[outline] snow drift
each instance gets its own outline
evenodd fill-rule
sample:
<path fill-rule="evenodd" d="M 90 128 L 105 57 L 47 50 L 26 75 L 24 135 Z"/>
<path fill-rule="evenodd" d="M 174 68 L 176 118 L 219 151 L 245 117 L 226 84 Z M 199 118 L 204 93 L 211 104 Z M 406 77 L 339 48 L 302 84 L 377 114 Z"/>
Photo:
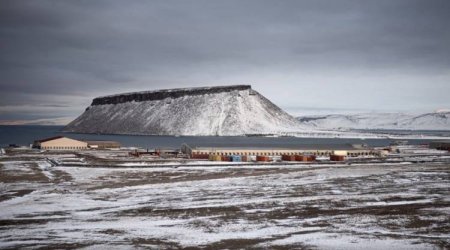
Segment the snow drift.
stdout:
<path fill-rule="evenodd" d="M 205 136 L 216 135 L 226 136 L 256 134 L 275 134 L 301 130 L 299 122 L 253 89 L 248 85 L 194 88 L 161 90 L 120 94 L 95 98 L 92 103 L 83 114 L 67 125 L 63 130 L 69 132 L 111 134 L 136 134 L 159 135 L 201 135 Z"/>

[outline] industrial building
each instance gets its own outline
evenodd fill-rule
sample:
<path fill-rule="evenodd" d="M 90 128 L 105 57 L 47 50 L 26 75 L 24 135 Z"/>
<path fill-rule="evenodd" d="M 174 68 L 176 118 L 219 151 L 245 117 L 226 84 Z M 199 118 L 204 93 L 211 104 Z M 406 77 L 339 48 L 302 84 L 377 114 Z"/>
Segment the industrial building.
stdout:
<path fill-rule="evenodd" d="M 334 145 L 303 145 L 284 147 L 265 147 L 257 146 L 253 147 L 249 146 L 245 147 L 225 147 L 203 146 L 190 146 L 186 144 L 182 144 L 181 151 L 184 153 L 195 159 L 209 159 L 209 155 L 232 156 L 236 155 L 243 156 L 283 156 L 287 156 L 304 155 L 321 156 L 328 157 L 331 155 L 340 155 L 352 157 L 365 156 L 382 156 L 383 152 L 379 150 L 375 150 L 371 148 L 356 148 L 351 145 L 342 144 Z"/>
<path fill-rule="evenodd" d="M 120 148 L 120 143 L 115 141 L 88 141 L 78 140 L 62 136 L 55 136 L 57 137 L 52 137 L 40 140 L 35 140 L 32 147 L 41 149 L 50 150 L 75 150 L 96 149 L 111 149 Z"/>
<path fill-rule="evenodd" d="M 83 150 L 88 148 L 88 143 L 83 141 L 73 139 L 62 136 L 55 136 L 57 137 L 53 137 L 35 141 L 34 140 L 33 147 L 48 150 Z"/>

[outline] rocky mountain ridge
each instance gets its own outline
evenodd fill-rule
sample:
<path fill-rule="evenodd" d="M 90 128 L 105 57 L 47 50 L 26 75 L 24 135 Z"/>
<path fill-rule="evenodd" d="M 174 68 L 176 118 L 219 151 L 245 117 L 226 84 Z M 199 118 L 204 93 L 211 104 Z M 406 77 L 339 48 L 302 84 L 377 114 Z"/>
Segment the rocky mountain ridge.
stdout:
<path fill-rule="evenodd" d="M 82 133 L 117 134 L 175 135 L 227 136 L 257 134 L 276 134 L 303 130 L 298 121 L 256 91 L 252 89 L 250 85 L 227 86 L 196 88 L 174 89 L 128 93 L 95 98 L 90 106 L 86 109 L 84 113 L 66 126 L 63 131 Z"/>

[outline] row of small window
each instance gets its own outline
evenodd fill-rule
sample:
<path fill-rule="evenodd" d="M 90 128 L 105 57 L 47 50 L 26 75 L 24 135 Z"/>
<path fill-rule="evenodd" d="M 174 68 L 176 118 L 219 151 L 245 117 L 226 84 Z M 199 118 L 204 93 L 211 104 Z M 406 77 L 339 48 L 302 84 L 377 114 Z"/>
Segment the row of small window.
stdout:
<path fill-rule="evenodd" d="M 64 150 L 79 149 L 86 149 L 86 147 L 42 147 L 42 149 L 53 149 Z"/>
<path fill-rule="evenodd" d="M 332 152 L 288 152 L 284 153 L 276 152 L 273 153 L 269 152 L 250 152 L 252 153 L 246 152 L 234 152 L 226 153 L 221 152 L 223 153 L 214 153 L 212 154 L 219 155 L 226 155 L 224 156 L 231 155 L 254 155 L 265 156 L 280 155 L 278 156 L 285 155 L 297 155 L 301 154 L 306 155 L 325 156 L 329 156 Z M 348 155 L 353 156 L 366 155 L 370 155 L 373 153 L 367 152 L 360 152 L 356 153 L 351 153 Z M 209 154 L 207 153 L 202 153 L 205 154 Z"/>
<path fill-rule="evenodd" d="M 349 156 L 356 156 L 367 155 L 365 156 L 370 155 L 371 155 L 374 153 L 368 152 L 360 152 L 356 153 L 349 153 Z"/>
<path fill-rule="evenodd" d="M 262 156 L 268 156 L 279 155 L 277 156 L 286 155 L 297 155 L 301 154 L 316 155 L 329 155 L 329 153 L 325 153 L 307 152 L 299 152 L 295 153 L 287 152 L 289 153 L 273 152 L 229 152 L 231 153 L 224 152 L 226 153 L 223 152 L 219 153 L 214 153 L 212 154 L 219 155 L 226 155 L 224 156 L 231 155 L 252 155 L 257 156 L 255 155 Z M 205 154 L 209 154 L 207 153 L 202 153 Z"/>

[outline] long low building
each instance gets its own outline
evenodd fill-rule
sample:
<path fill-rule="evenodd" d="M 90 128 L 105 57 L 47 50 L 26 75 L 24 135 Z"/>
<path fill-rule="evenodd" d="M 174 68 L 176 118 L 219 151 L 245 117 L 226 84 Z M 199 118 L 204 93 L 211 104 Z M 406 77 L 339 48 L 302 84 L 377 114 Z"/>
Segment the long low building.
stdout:
<path fill-rule="evenodd" d="M 56 136 L 48 138 L 34 141 L 33 147 L 46 150 L 74 150 L 97 149 L 105 149 L 120 148 L 120 143 L 113 141 L 88 141 L 78 140 L 62 136 Z"/>
<path fill-rule="evenodd" d="M 57 137 L 52 137 L 40 140 L 38 140 L 33 143 L 33 147 L 42 149 L 47 150 L 80 150 L 87 149 L 88 147 L 88 143 L 83 141 L 73 139 L 62 136 L 55 136 Z"/>
<path fill-rule="evenodd" d="M 294 155 L 309 155 L 320 156 L 343 155 L 352 157 L 365 156 L 382 156 L 384 152 L 370 148 L 356 148 L 351 145 L 344 144 L 328 145 L 301 145 L 285 147 L 260 147 L 262 146 L 254 147 L 249 146 L 243 147 L 231 147 L 199 146 L 191 146 L 184 143 L 181 148 L 182 152 L 188 155 L 192 158 L 207 158 L 208 155 L 216 155 L 229 156 L 233 155 L 250 156 L 271 156 Z"/>

